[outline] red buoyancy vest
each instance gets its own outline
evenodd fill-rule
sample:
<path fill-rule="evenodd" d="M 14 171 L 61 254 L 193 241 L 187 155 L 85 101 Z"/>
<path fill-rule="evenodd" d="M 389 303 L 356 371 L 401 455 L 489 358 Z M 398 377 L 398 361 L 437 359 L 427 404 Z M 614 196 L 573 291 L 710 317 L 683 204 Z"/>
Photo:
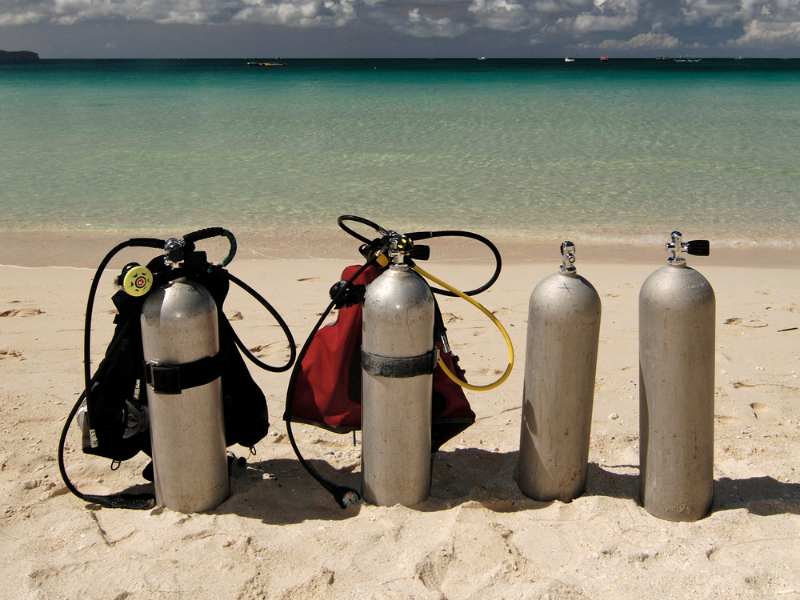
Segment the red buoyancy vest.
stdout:
<path fill-rule="evenodd" d="M 361 429 L 361 378 L 360 351 L 362 331 L 362 303 L 340 308 L 336 321 L 319 329 L 310 344 L 300 367 L 290 400 L 292 404 L 291 421 L 315 425 L 340 433 Z M 474 423 L 475 417 L 461 387 L 451 381 L 437 364 L 433 374 L 432 447 L 434 451 L 447 441 Z M 464 379 L 464 373 L 458 364 L 458 357 L 449 352 L 444 352 L 438 339 L 436 345 L 440 357 L 459 378 Z M 383 269 L 371 265 L 353 281 L 352 285 L 367 285 L 380 275 Z M 342 273 L 342 280 L 349 280 L 361 266 L 348 266 Z"/>

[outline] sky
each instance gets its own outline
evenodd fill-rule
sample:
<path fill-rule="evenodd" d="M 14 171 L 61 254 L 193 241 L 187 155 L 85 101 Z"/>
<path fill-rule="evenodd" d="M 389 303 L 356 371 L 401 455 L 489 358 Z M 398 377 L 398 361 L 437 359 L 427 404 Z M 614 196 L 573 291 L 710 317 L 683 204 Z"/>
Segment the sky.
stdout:
<path fill-rule="evenodd" d="M 8 50 L 30 49 L 47 58 L 132 57 L 476 57 L 629 56 L 800 56 L 800 0 L 280 0 L 0 0 L 0 48 Z"/>

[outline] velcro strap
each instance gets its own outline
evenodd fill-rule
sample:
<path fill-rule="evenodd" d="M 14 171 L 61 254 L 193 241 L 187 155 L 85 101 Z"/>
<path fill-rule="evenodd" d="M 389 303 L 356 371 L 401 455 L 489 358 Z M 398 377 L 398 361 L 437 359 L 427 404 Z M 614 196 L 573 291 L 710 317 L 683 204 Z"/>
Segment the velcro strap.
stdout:
<path fill-rule="evenodd" d="M 436 362 L 436 351 L 432 350 L 424 354 L 410 357 L 386 357 L 361 350 L 361 361 L 362 369 L 371 375 L 392 378 L 404 378 L 433 373 Z"/>
<path fill-rule="evenodd" d="M 180 394 L 182 390 L 200 386 L 212 382 L 221 375 L 222 367 L 221 354 L 200 359 L 189 363 L 177 364 L 163 364 L 151 362 L 146 363 L 145 368 L 146 383 L 152 386 L 156 393 L 167 394 Z"/>

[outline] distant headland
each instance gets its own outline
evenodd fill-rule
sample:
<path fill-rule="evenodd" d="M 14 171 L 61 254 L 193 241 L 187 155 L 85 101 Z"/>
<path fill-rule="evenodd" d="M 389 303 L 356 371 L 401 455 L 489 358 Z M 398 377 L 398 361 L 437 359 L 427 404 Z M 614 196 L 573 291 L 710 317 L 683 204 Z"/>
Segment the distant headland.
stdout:
<path fill-rule="evenodd" d="M 0 64 L 32 63 L 40 61 L 38 53 L 30 51 L 8 51 L 0 50 Z"/>

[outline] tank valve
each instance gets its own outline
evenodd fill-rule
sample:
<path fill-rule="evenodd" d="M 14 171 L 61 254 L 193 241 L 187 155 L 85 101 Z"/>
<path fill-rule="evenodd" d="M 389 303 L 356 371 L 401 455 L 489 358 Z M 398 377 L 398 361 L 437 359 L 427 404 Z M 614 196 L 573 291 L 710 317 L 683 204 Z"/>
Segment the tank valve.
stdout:
<path fill-rule="evenodd" d="M 164 247 L 165 253 L 165 261 L 167 264 L 176 265 L 184 260 L 186 251 L 186 241 L 182 238 L 168 238 L 165 243 Z"/>
<path fill-rule="evenodd" d="M 703 256 L 710 256 L 710 244 L 709 240 L 693 240 L 685 242 L 682 239 L 682 233 L 674 230 L 671 234 L 671 241 L 666 243 L 666 247 L 669 253 L 668 263 L 672 265 L 681 265 L 685 264 L 685 259 L 682 255 L 683 251 L 690 255 Z"/>
<path fill-rule="evenodd" d="M 560 250 L 562 258 L 562 263 L 560 267 L 560 272 L 563 274 L 572 274 L 576 273 L 576 268 L 574 264 L 576 260 L 576 249 L 574 243 L 570 241 L 563 241 L 560 247 Z"/>

